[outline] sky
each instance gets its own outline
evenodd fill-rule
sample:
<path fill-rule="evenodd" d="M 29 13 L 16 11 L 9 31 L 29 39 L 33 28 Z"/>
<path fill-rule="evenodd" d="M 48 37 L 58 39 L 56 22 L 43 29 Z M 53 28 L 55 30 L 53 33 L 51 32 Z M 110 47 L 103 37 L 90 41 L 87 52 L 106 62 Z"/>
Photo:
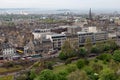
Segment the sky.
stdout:
<path fill-rule="evenodd" d="M 37 8 L 52 9 L 86 9 L 90 8 L 99 9 L 119 9 L 120 7 L 120 0 L 0 0 L 0 8 Z"/>

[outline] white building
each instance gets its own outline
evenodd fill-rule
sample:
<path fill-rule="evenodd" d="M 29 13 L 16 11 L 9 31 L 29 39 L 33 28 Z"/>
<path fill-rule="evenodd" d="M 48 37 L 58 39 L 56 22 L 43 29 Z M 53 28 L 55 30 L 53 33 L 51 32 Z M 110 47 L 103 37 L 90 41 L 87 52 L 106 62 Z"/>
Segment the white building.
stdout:
<path fill-rule="evenodd" d="M 83 46 L 84 45 L 87 38 L 91 39 L 92 43 L 94 43 L 94 36 L 92 32 L 78 32 L 77 35 L 78 33 L 79 46 Z"/>
<path fill-rule="evenodd" d="M 51 30 L 49 29 L 34 29 L 36 30 L 31 33 L 34 35 L 34 39 L 38 39 L 45 38 L 47 34 L 51 34 Z"/>
<path fill-rule="evenodd" d="M 72 27 L 68 27 L 67 30 L 68 33 L 75 34 L 80 31 L 81 31 L 81 27 L 77 26 L 70 26 Z"/>
<path fill-rule="evenodd" d="M 54 51 L 56 49 L 61 49 L 62 46 L 66 39 L 66 35 L 64 34 L 55 34 L 51 35 L 47 35 L 46 38 L 51 40 L 51 42 L 53 43 L 53 47 Z"/>
<path fill-rule="evenodd" d="M 8 43 L 4 43 L 1 45 L 3 58 L 8 60 L 12 60 L 13 58 L 16 54 L 16 49 L 9 44 Z"/>
<path fill-rule="evenodd" d="M 84 32 L 98 32 L 100 30 L 97 30 L 97 27 L 93 26 L 89 27 L 83 27 L 82 30 Z"/>
<path fill-rule="evenodd" d="M 96 33 L 92 32 L 78 32 L 77 35 L 78 33 L 79 46 L 83 46 L 84 45 L 87 38 L 91 39 L 91 40 L 93 44 L 99 41 L 106 41 L 108 38 L 108 34 L 105 32 L 94 32 Z"/>
<path fill-rule="evenodd" d="M 102 41 L 106 41 L 108 38 L 108 33 L 103 31 L 102 32 L 98 32 L 94 33 L 94 40 L 95 42 Z"/>

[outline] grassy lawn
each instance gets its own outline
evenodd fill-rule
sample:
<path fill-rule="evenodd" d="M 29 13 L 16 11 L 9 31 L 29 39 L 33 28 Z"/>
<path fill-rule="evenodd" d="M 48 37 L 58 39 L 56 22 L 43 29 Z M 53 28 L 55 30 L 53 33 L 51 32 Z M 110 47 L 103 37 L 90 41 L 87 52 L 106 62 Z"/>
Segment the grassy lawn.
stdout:
<path fill-rule="evenodd" d="M 59 66 L 55 66 L 53 70 L 55 73 L 58 73 L 66 69 L 68 67 L 66 66 L 72 65 L 76 66 L 76 62 L 72 62 L 72 63 L 67 65 L 63 64 Z"/>
<path fill-rule="evenodd" d="M 67 65 L 63 64 L 59 66 L 55 66 L 53 70 L 55 73 L 58 73 L 66 69 L 67 67 L 67 66 L 71 65 L 76 66 L 76 63 L 77 61 L 73 62 L 72 63 Z M 104 64 L 104 62 L 100 60 L 99 59 L 96 63 L 94 60 L 96 59 L 93 59 L 89 60 L 89 65 L 83 67 L 85 68 L 81 69 L 84 70 L 86 68 L 90 67 L 94 64 L 97 63 L 103 66 L 104 69 L 108 67 L 108 64 Z"/>
<path fill-rule="evenodd" d="M 20 66 L 14 66 L 16 67 L 6 68 L 2 68 L 1 66 L 0 71 L 0 73 L 5 73 L 10 72 L 14 72 L 14 71 L 22 69 L 22 67 Z"/>
<path fill-rule="evenodd" d="M 13 80 L 13 75 L 9 75 L 9 76 L 0 77 L 0 80 Z"/>

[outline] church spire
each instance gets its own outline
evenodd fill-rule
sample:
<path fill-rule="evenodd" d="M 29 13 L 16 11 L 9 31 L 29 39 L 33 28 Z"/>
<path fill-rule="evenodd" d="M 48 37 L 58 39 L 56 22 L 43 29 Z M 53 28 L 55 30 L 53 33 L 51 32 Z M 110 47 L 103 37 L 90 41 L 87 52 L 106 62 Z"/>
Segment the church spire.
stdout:
<path fill-rule="evenodd" d="M 89 20 L 92 20 L 92 12 L 90 7 L 89 14 Z"/>

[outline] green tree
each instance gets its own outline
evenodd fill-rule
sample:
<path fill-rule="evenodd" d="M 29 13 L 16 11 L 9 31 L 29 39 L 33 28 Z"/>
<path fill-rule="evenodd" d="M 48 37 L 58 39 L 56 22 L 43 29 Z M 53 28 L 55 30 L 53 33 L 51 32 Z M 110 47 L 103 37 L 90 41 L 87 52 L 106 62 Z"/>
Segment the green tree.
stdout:
<path fill-rule="evenodd" d="M 67 80 L 66 76 L 58 74 L 55 75 L 55 80 Z"/>
<path fill-rule="evenodd" d="M 120 62 L 120 50 L 115 50 L 113 55 L 113 59 L 116 61 Z"/>
<path fill-rule="evenodd" d="M 75 52 L 75 53 L 79 53 L 79 45 L 78 41 L 72 41 L 72 46 Z"/>
<path fill-rule="evenodd" d="M 15 80 L 27 80 L 27 78 L 28 78 L 26 74 L 22 74 L 22 75 L 16 77 Z"/>
<path fill-rule="evenodd" d="M 77 52 L 78 57 L 85 57 L 87 54 L 87 52 L 85 48 L 80 48 L 78 54 Z"/>
<path fill-rule="evenodd" d="M 7 68 L 14 67 L 15 65 L 15 63 L 11 61 L 7 62 L 6 62 L 2 65 Z"/>
<path fill-rule="evenodd" d="M 117 76 L 116 76 L 114 71 L 108 68 L 106 69 L 105 69 L 102 71 L 101 71 L 99 80 L 117 80 Z"/>
<path fill-rule="evenodd" d="M 86 73 L 88 76 L 88 80 L 98 80 L 99 76 L 98 74 L 94 72 L 93 68 L 89 67 L 85 67 L 84 69 Z"/>
<path fill-rule="evenodd" d="M 97 55 L 97 59 L 105 61 L 107 61 L 107 62 L 111 60 L 112 59 L 112 55 L 110 54 L 105 53 L 103 54 L 102 54 L 98 56 Z"/>
<path fill-rule="evenodd" d="M 66 54 L 62 52 L 60 52 L 59 57 L 61 60 L 66 60 L 68 58 Z"/>
<path fill-rule="evenodd" d="M 119 69 L 119 63 L 115 61 L 113 59 L 111 60 L 110 61 L 108 65 L 110 68 L 111 69 L 115 71 L 116 73 Z"/>
<path fill-rule="evenodd" d="M 53 73 L 53 71 L 47 69 L 42 71 L 41 72 L 34 80 L 67 80 L 66 76 L 60 75 L 62 74 L 57 74 Z"/>
<path fill-rule="evenodd" d="M 97 53 L 95 54 L 99 53 L 99 48 L 97 46 L 93 46 L 91 50 L 91 53 Z"/>
<path fill-rule="evenodd" d="M 96 46 L 99 50 L 99 53 L 102 53 L 104 51 L 104 47 L 102 46 L 104 46 L 104 42 L 102 41 L 98 41 L 100 42 L 96 42 Z"/>
<path fill-rule="evenodd" d="M 85 65 L 85 61 L 83 59 L 79 59 L 76 64 L 79 69 L 83 68 Z"/>
<path fill-rule="evenodd" d="M 69 58 L 65 61 L 65 65 L 70 64 L 72 62 L 71 58 Z"/>
<path fill-rule="evenodd" d="M 46 63 L 45 61 L 45 68 L 52 70 L 53 68 L 53 64 L 55 64 L 51 61 L 47 61 Z"/>
<path fill-rule="evenodd" d="M 75 65 L 68 65 L 66 69 L 68 73 L 74 72 L 77 68 Z"/>
<path fill-rule="evenodd" d="M 93 70 L 95 73 L 99 73 L 103 68 L 103 66 L 97 63 L 94 63 L 92 66 Z"/>
<path fill-rule="evenodd" d="M 70 42 L 68 41 L 70 40 L 66 40 L 63 45 L 61 51 L 60 56 L 59 54 L 60 59 L 65 59 L 75 56 L 74 50 L 73 47 L 72 47 Z"/>
<path fill-rule="evenodd" d="M 75 72 L 70 73 L 67 77 L 68 80 L 88 80 L 87 74 L 83 71 L 76 70 Z"/>
<path fill-rule="evenodd" d="M 106 43 L 103 45 L 103 50 L 106 51 L 110 50 L 110 44 Z"/>
<path fill-rule="evenodd" d="M 38 75 L 38 77 L 34 80 L 55 80 L 55 74 L 50 70 L 46 70 L 48 69 L 41 71 L 40 75 Z"/>
<path fill-rule="evenodd" d="M 84 48 L 85 47 L 88 53 L 90 53 L 92 46 L 92 40 L 90 38 L 86 38 L 85 44 Z"/>
<path fill-rule="evenodd" d="M 114 39 L 109 39 L 106 43 L 110 44 L 110 49 L 114 50 L 113 51 L 117 49 L 118 49 L 119 46 L 117 45 Z"/>
<path fill-rule="evenodd" d="M 37 76 L 34 70 L 33 69 L 30 73 L 29 78 L 29 80 L 35 80 L 33 79 Z"/>

